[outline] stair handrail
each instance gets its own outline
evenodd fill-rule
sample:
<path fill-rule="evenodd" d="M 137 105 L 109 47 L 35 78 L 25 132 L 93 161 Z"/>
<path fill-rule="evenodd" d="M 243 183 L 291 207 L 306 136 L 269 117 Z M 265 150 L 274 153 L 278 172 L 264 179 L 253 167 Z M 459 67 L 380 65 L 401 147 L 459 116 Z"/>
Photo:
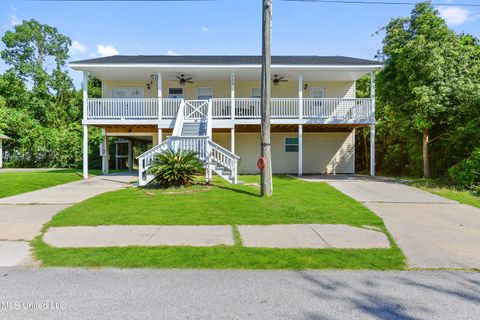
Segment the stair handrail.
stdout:
<path fill-rule="evenodd" d="M 232 152 L 221 146 L 211 140 L 208 140 L 209 156 L 209 163 L 212 163 L 213 161 L 217 162 L 231 171 L 233 178 L 233 183 L 237 185 L 238 179 L 238 168 L 240 157 L 236 155 Z M 228 161 L 223 161 L 218 157 L 216 155 L 215 151 L 217 151 L 228 159 Z"/>
<path fill-rule="evenodd" d="M 179 107 L 175 121 L 175 123 L 173 131 L 172 136 L 180 136 L 182 131 L 184 121 L 185 117 L 184 115 L 185 101 L 183 98 L 182 100 Z"/>
<path fill-rule="evenodd" d="M 150 167 L 152 162 L 155 155 L 163 150 L 169 149 L 168 148 L 168 140 L 166 140 L 156 146 L 155 146 L 138 156 L 136 159 L 138 159 L 138 163 L 139 171 L 138 169 L 139 181 L 139 185 L 145 185 L 146 177 L 144 180 L 144 175 Z"/>
<path fill-rule="evenodd" d="M 240 160 L 240 157 L 227 149 L 216 143 L 211 140 L 208 141 L 208 142 L 211 146 L 213 148 L 217 149 L 231 157 L 237 160 Z"/>

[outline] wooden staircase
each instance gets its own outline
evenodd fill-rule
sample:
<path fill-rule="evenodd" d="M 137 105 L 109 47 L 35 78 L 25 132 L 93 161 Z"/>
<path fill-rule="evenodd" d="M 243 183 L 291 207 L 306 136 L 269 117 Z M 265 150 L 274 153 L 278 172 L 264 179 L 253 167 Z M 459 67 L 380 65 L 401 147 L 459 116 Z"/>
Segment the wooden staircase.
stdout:
<path fill-rule="evenodd" d="M 206 181 L 211 181 L 213 172 L 232 184 L 238 184 L 237 171 L 240 158 L 236 155 L 211 140 L 212 134 L 212 105 L 211 100 L 195 100 L 187 101 L 183 100 L 178 111 L 172 136 L 155 146 L 138 157 L 139 165 L 139 185 L 144 186 L 153 180 L 154 176 L 148 173 L 148 170 L 152 165 L 155 155 L 170 149 L 175 151 L 182 150 L 188 150 L 195 151 L 200 159 L 205 165 L 206 177 Z"/>

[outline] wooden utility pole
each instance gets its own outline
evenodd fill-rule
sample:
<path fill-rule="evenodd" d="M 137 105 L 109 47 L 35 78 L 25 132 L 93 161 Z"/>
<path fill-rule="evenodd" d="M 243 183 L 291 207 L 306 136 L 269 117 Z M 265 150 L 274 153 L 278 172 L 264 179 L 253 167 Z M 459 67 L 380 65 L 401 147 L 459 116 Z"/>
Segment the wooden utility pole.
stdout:
<path fill-rule="evenodd" d="M 271 157 L 271 141 L 270 132 L 271 128 L 270 121 L 270 102 L 271 80 L 271 72 L 270 68 L 271 64 L 271 54 L 270 50 L 271 42 L 272 1 L 273 0 L 262 0 L 263 2 L 262 40 L 262 65 L 261 88 L 261 156 L 264 162 L 264 168 L 261 172 L 261 196 L 266 197 L 271 196 L 273 192 Z"/>

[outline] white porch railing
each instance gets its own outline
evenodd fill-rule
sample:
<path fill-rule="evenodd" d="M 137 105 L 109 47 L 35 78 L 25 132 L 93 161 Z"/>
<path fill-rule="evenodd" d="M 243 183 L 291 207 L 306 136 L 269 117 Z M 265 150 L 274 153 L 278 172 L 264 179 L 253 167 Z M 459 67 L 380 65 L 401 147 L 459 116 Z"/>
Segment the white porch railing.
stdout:
<path fill-rule="evenodd" d="M 303 100 L 303 117 L 313 119 L 323 119 L 327 118 L 342 119 L 374 119 L 372 104 L 372 99 L 365 98 L 363 99 L 347 99 L 327 98 L 321 99 L 307 98 Z"/>
<path fill-rule="evenodd" d="M 232 98 L 217 98 L 211 99 L 211 106 L 209 111 L 209 102 L 205 100 L 188 100 L 164 98 L 127 99 L 113 98 L 93 98 L 87 100 L 87 120 L 102 119 L 122 120 L 127 119 L 173 119 L 177 117 L 180 106 L 184 102 L 184 118 L 189 119 L 202 119 L 207 117 L 207 113 L 211 112 L 212 119 L 232 119 Z M 301 117 L 307 119 L 332 119 L 355 120 L 374 120 L 372 99 L 366 98 L 359 99 L 337 98 L 306 98 L 302 99 L 303 111 L 299 113 L 299 98 L 271 98 L 271 119 L 297 119 Z M 235 98 L 234 119 L 261 119 L 261 103 L 259 98 Z"/>
<path fill-rule="evenodd" d="M 299 98 L 271 98 L 271 117 L 274 118 L 284 119 L 297 118 L 299 117 Z"/>
<path fill-rule="evenodd" d="M 86 119 L 154 119 L 159 118 L 159 109 L 160 109 L 160 117 L 167 118 L 175 118 L 182 100 L 180 99 L 138 98 L 90 98 L 86 100 L 87 106 L 87 115 Z M 159 101 L 161 104 L 161 109 L 159 106 Z"/>
<path fill-rule="evenodd" d="M 236 98 L 235 101 L 235 118 L 241 118 L 245 119 L 252 118 L 260 118 L 261 102 L 262 101 L 258 98 Z"/>
<path fill-rule="evenodd" d="M 215 119 L 224 119 L 231 118 L 231 98 L 214 98 L 216 99 L 212 99 L 212 118 Z"/>

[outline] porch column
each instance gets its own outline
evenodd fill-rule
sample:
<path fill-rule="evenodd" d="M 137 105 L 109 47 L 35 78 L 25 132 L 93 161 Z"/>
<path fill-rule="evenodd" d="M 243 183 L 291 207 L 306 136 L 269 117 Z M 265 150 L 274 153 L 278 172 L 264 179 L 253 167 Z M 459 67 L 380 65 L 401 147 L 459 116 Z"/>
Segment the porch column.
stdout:
<path fill-rule="evenodd" d="M 298 176 L 302 176 L 303 174 L 303 126 L 301 123 L 298 128 Z"/>
<path fill-rule="evenodd" d="M 302 119 L 303 117 L 303 77 L 302 73 L 299 73 L 298 76 L 298 101 L 299 115 L 299 119 Z"/>
<path fill-rule="evenodd" d="M 132 172 L 133 170 L 133 154 L 132 141 L 130 138 L 128 141 L 128 162 L 129 172 Z"/>
<path fill-rule="evenodd" d="M 231 129 L 231 152 L 234 153 L 235 153 L 235 129 L 233 126 Z"/>
<path fill-rule="evenodd" d="M 119 144 L 118 141 L 115 144 L 115 163 L 116 167 L 115 165 L 116 170 L 119 170 L 119 166 L 118 159 L 119 161 L 118 144 Z"/>
<path fill-rule="evenodd" d="M 84 179 L 88 179 L 88 127 L 85 123 L 83 126 L 83 177 Z M 87 110 L 88 88 L 88 75 L 86 71 L 84 71 L 83 74 L 83 82 L 82 86 L 83 92 L 83 121 L 84 123 L 87 119 Z"/>
<path fill-rule="evenodd" d="M 83 81 L 82 85 L 83 95 L 83 119 L 84 121 L 87 120 L 87 108 L 88 90 L 88 74 L 85 70 L 83 73 Z M 102 96 L 103 98 L 103 94 L 102 92 Z"/>
<path fill-rule="evenodd" d="M 376 92 L 375 83 L 375 73 L 371 71 L 371 83 L 370 94 L 372 106 L 371 122 L 370 129 L 370 174 L 371 176 L 375 176 L 375 167 L 376 163 L 375 158 L 375 90 Z"/>
<path fill-rule="evenodd" d="M 157 146 L 159 143 L 159 138 L 158 133 L 154 133 L 152 136 L 152 142 L 153 146 Z"/>
<path fill-rule="evenodd" d="M 102 129 L 102 151 L 101 149 L 102 157 L 102 174 L 108 174 L 109 170 L 108 151 L 108 142 L 107 138 L 106 131 L 105 129 Z"/>
<path fill-rule="evenodd" d="M 158 144 L 159 144 L 163 142 L 163 137 L 162 128 L 160 127 L 158 127 Z"/>
<path fill-rule="evenodd" d="M 231 114 L 231 120 L 233 121 L 235 117 L 235 75 L 232 71 L 231 76 Z"/>
<path fill-rule="evenodd" d="M 88 179 L 88 127 L 87 125 L 83 125 L 83 179 Z"/>
<path fill-rule="evenodd" d="M 163 111 L 162 100 L 163 97 L 162 92 L 163 81 L 162 78 L 162 74 L 163 73 L 159 72 L 157 74 L 157 89 L 158 107 L 158 119 L 161 120 Z"/>

